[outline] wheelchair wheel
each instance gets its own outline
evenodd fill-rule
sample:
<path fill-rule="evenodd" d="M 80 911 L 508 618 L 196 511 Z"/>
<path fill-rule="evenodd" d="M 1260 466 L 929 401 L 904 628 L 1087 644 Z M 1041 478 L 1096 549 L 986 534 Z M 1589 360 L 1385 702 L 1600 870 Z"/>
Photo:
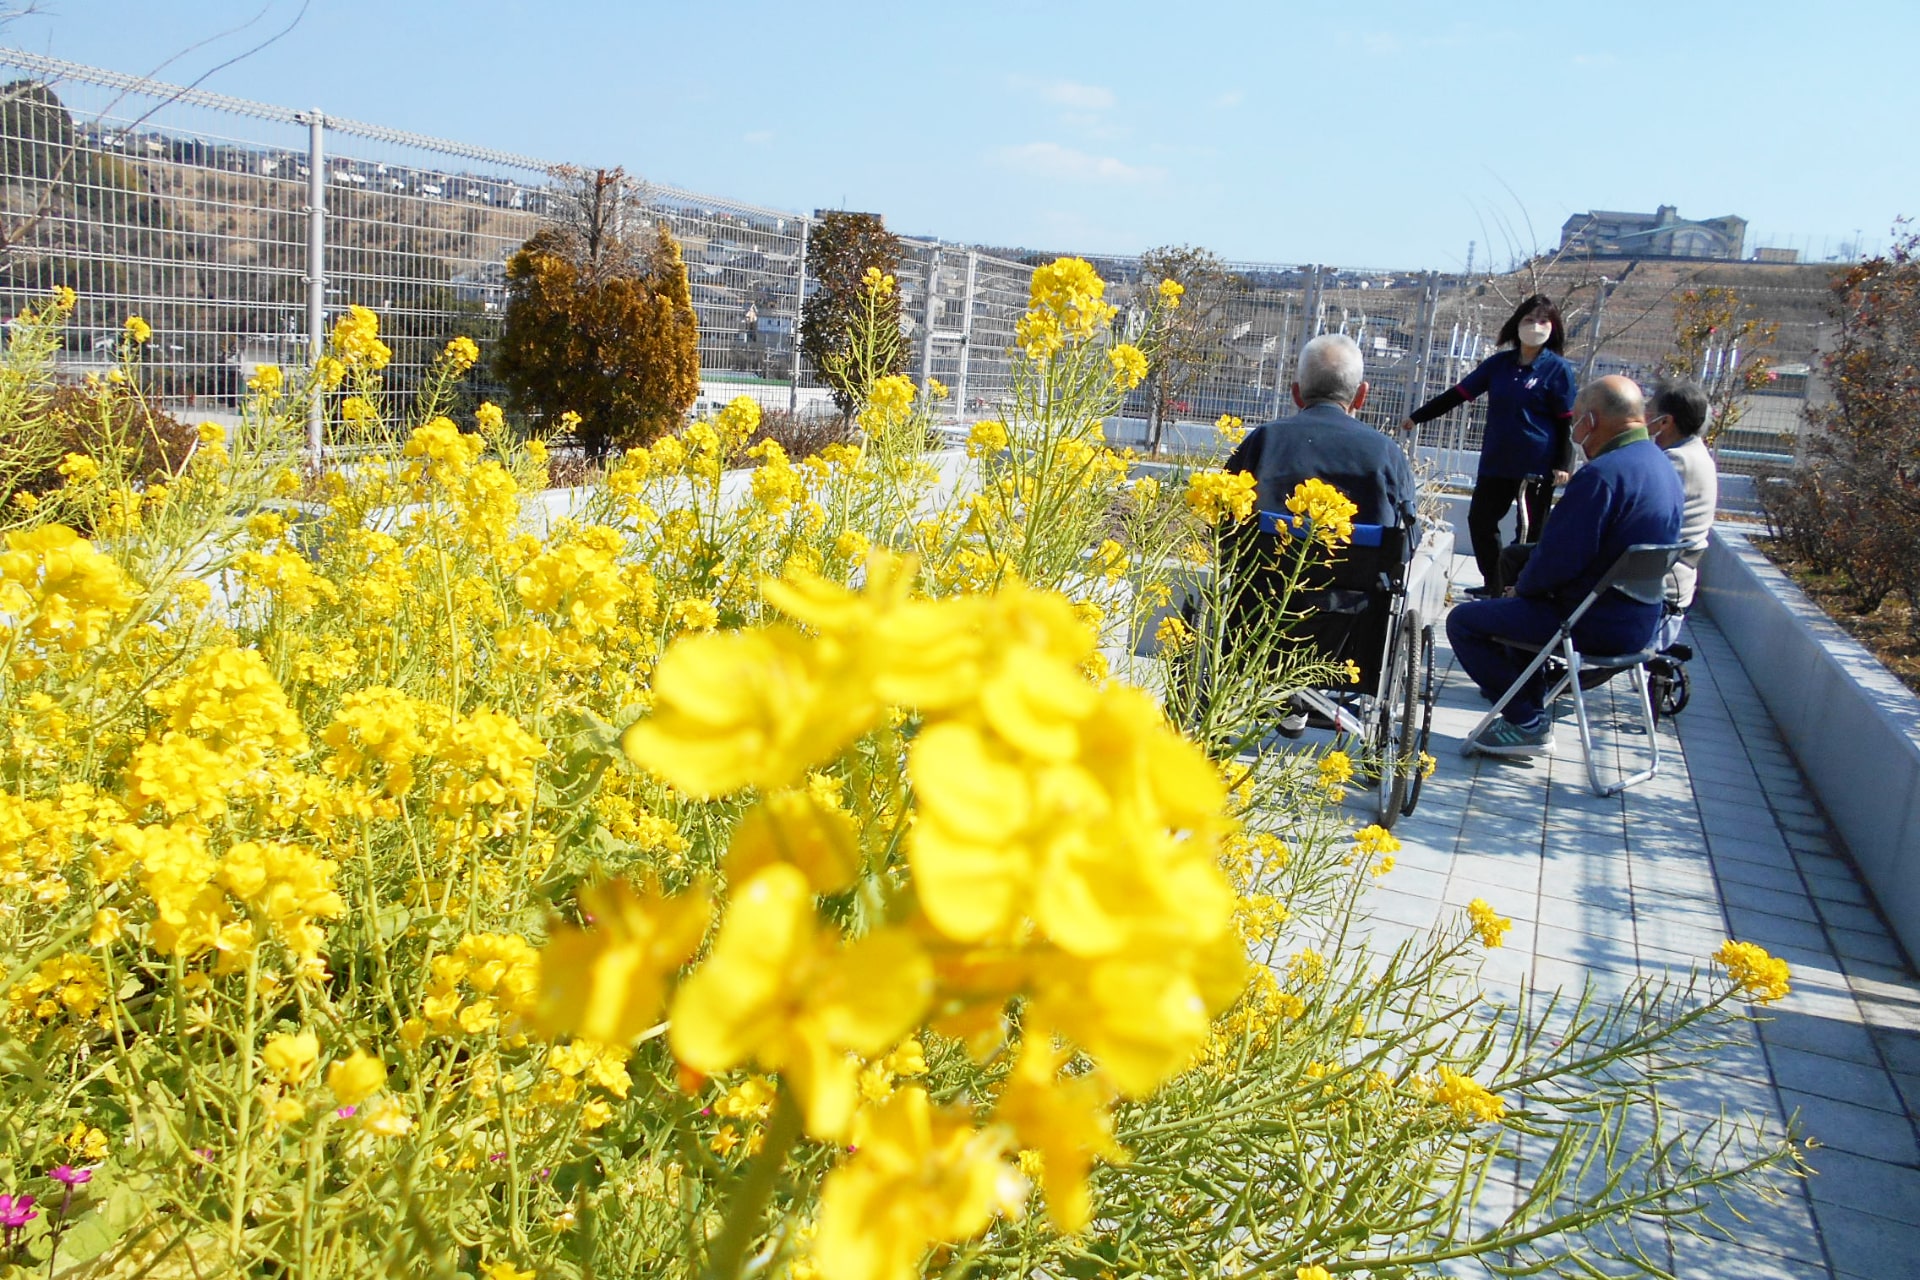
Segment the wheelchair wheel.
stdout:
<path fill-rule="evenodd" d="M 1373 744 L 1378 777 L 1377 814 L 1380 825 L 1390 829 L 1405 810 L 1411 780 L 1418 770 L 1413 748 L 1419 733 L 1421 630 L 1417 613 L 1410 608 L 1404 612 L 1394 636 L 1375 709 Z"/>
<path fill-rule="evenodd" d="M 1421 679 L 1419 705 L 1420 726 L 1409 763 L 1410 779 L 1402 814 L 1411 815 L 1416 807 L 1427 775 L 1421 761 L 1428 755 L 1433 721 L 1433 706 L 1435 698 L 1435 647 L 1433 626 L 1427 625 L 1420 631 L 1420 663 Z"/>
<path fill-rule="evenodd" d="M 1672 718 L 1685 708 L 1690 698 L 1690 691 L 1686 667 L 1683 661 L 1662 655 L 1649 664 L 1649 692 L 1655 716 Z"/>

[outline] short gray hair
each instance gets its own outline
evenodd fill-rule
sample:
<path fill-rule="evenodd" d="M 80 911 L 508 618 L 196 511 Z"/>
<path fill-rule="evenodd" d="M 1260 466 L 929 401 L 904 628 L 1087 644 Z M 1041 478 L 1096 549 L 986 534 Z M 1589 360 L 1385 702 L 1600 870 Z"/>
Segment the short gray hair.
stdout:
<path fill-rule="evenodd" d="M 1329 401 L 1351 406 L 1365 377 L 1361 350 L 1352 338 L 1343 334 L 1324 334 L 1311 339 L 1301 351 L 1296 377 L 1301 401 L 1307 405 Z"/>

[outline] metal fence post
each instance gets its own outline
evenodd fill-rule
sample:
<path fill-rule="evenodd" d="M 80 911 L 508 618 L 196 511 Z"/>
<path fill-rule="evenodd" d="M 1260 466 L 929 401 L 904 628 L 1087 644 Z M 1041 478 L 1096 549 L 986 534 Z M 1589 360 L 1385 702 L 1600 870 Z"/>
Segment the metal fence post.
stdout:
<path fill-rule="evenodd" d="M 801 347 L 802 323 L 806 293 L 807 250 L 812 222 L 802 219 L 797 268 L 796 301 L 791 333 L 792 344 L 789 413 L 798 417 L 798 396 L 802 374 L 802 351 Z"/>
<path fill-rule="evenodd" d="M 954 393 L 954 414 L 956 422 L 960 420 L 966 409 L 970 368 L 971 343 L 979 255 L 976 251 L 968 250 L 964 295 L 964 309 L 961 332 L 958 371 Z"/>
<path fill-rule="evenodd" d="M 1421 314 L 1417 322 L 1416 345 L 1408 393 L 1407 416 L 1427 400 L 1430 383 L 1429 366 L 1432 358 L 1437 317 L 1439 292 L 1438 272 L 1428 271 L 1422 287 Z M 1411 443 L 1417 444 L 1418 431 Z"/>
<path fill-rule="evenodd" d="M 1602 340 L 1605 306 L 1616 282 L 1603 277 L 1596 300 L 1587 353 L 1581 371 L 1581 380 L 1583 384 L 1591 379 Z"/>
<path fill-rule="evenodd" d="M 1308 270 L 1308 300 L 1306 304 L 1306 313 L 1300 317 L 1300 343 L 1303 347 L 1319 337 L 1321 326 L 1321 265 L 1314 263 Z"/>
<path fill-rule="evenodd" d="M 941 260 L 941 249 L 936 245 L 930 248 L 926 276 L 920 356 L 919 389 L 923 400 L 928 394 L 932 376 L 934 320 L 938 312 L 937 283 Z"/>
<path fill-rule="evenodd" d="M 325 289 L 326 195 L 324 165 L 325 116 L 318 109 L 308 115 L 309 138 L 308 159 L 309 171 L 307 309 L 310 372 L 317 368 L 325 347 Z M 317 377 L 311 380 L 308 410 L 308 442 L 314 468 L 322 467 L 324 460 L 324 421 L 322 392 Z"/>
<path fill-rule="evenodd" d="M 1285 395 L 1288 383 L 1287 373 L 1291 356 L 1292 318 L 1292 300 L 1283 298 L 1281 320 L 1277 337 L 1273 363 L 1274 379 L 1269 418 L 1276 420 L 1283 416 L 1285 409 Z"/>

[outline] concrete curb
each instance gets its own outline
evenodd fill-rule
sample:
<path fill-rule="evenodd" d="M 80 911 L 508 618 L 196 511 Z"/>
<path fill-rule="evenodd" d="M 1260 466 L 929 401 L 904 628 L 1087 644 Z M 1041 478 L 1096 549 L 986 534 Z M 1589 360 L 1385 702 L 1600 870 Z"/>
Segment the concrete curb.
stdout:
<path fill-rule="evenodd" d="M 1851 637 L 1741 533 L 1716 529 L 1701 571 L 1699 601 L 1727 637 L 1908 956 L 1920 956 L 1920 699 L 1858 642 Z"/>

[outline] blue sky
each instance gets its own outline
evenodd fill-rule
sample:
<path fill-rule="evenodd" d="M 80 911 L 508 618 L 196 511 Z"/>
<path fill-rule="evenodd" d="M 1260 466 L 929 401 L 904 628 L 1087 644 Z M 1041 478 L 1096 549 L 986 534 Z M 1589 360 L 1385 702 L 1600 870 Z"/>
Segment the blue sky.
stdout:
<path fill-rule="evenodd" d="M 1476 240 L 1479 263 L 1554 244 L 1570 212 L 1676 205 L 1688 217 L 1738 213 L 1752 224 L 1749 241 L 1884 244 L 1895 216 L 1920 213 L 1913 121 L 1920 116 L 1920 79 L 1910 68 L 1920 29 L 1917 0 L 1552 3 L 1105 3 L 620 3 L 609 0 L 313 0 L 292 35 L 207 79 L 204 88 L 563 161 L 619 166 L 657 181 L 787 210 L 845 207 L 883 212 L 896 230 L 973 242 L 1106 252 L 1194 242 L 1236 259 L 1455 269 Z M 119 70 L 148 73 L 174 53 L 258 17 L 169 64 L 159 78 L 183 83 L 254 44 L 297 14 L 300 0 L 42 0 L 44 11 L 0 33 L 6 43 Z"/>

